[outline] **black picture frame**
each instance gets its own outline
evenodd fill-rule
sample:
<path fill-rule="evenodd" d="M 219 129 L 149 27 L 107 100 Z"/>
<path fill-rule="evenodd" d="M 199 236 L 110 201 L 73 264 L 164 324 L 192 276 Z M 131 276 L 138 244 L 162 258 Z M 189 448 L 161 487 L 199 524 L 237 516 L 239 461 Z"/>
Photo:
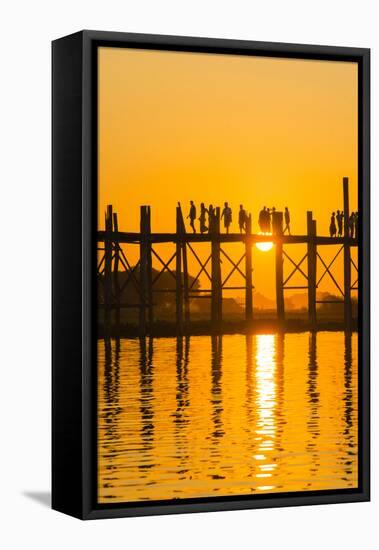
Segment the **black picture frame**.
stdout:
<path fill-rule="evenodd" d="M 370 50 L 361 48 L 292 44 L 94 31 L 85 30 L 52 42 L 52 116 L 53 243 L 52 346 L 52 506 L 55 510 L 83 519 L 245 509 L 368 501 L 370 494 Z M 362 214 L 359 223 L 359 388 L 359 487 L 355 489 L 312 491 L 304 493 L 284 493 L 268 495 L 186 499 L 187 500 L 97 505 L 96 499 L 96 287 L 94 278 L 97 193 L 97 98 L 96 91 L 97 75 L 96 50 L 100 46 L 246 55 L 259 55 L 291 58 L 352 61 L 358 62 L 359 82 L 359 210 Z"/>

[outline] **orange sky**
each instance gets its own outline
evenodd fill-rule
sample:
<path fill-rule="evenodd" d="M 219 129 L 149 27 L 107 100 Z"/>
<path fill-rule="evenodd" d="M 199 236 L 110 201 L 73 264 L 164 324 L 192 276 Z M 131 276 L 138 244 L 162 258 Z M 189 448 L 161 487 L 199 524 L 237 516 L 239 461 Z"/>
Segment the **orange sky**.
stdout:
<path fill-rule="evenodd" d="M 291 208 L 292 233 L 304 234 L 306 230 L 306 210 L 313 210 L 320 234 L 327 234 L 331 210 L 342 209 L 342 176 L 350 177 L 350 202 L 352 211 L 357 209 L 358 73 L 356 63 L 138 50 L 115 48 L 99 48 L 99 227 L 103 228 L 104 211 L 107 204 L 112 204 L 118 213 L 120 231 L 139 231 L 139 205 L 150 204 L 152 208 L 152 228 L 154 232 L 175 230 L 175 205 L 179 199 L 187 214 L 189 200 L 220 205 L 228 200 L 235 216 L 231 231 L 237 231 L 237 209 L 241 202 L 253 215 L 253 232 L 258 232 L 257 217 L 262 205 Z M 274 295 L 274 254 L 253 249 L 254 284 L 257 291 L 270 297 Z M 300 246 L 292 246 L 290 254 L 299 260 L 306 250 Z M 244 251 L 234 245 L 227 250 L 236 260 Z M 325 277 L 321 290 L 334 290 Z M 171 250 L 168 245 L 160 247 L 166 259 Z M 322 253 L 328 259 L 334 252 L 330 248 Z M 135 246 L 130 256 L 134 261 L 138 250 Z M 196 266 L 190 262 L 189 271 L 195 274 Z M 337 274 L 341 278 L 342 270 L 338 263 Z"/>

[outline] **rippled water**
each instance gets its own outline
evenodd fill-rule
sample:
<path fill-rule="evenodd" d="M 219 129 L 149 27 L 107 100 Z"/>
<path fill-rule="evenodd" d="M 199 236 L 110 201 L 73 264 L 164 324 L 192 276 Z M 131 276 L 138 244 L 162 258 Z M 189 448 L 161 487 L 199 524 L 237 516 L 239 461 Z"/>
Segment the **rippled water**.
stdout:
<path fill-rule="evenodd" d="M 200 336 L 186 338 L 134 339 L 98 343 L 98 500 L 103 503 L 180 498 L 268 493 L 358 487 L 357 435 L 357 335 L 348 336 L 337 332 L 324 332 L 315 334 Z"/>

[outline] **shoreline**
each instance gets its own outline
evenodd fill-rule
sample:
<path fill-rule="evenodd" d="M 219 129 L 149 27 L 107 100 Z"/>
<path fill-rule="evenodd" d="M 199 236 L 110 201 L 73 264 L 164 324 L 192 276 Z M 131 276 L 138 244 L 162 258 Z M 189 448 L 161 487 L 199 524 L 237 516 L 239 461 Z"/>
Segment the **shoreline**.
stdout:
<path fill-rule="evenodd" d="M 252 334 L 302 333 L 305 332 L 323 332 L 327 331 L 334 332 L 346 332 L 346 328 L 343 321 L 320 321 L 314 327 L 310 325 L 308 321 L 294 320 L 288 320 L 283 323 L 273 320 L 258 320 L 247 324 L 245 321 L 241 322 L 223 322 L 221 326 L 217 327 L 213 327 L 209 321 L 203 321 L 193 322 L 181 331 L 177 331 L 177 324 L 172 322 L 161 322 L 153 324 L 150 330 L 146 330 L 145 334 L 141 333 L 139 327 L 135 325 L 122 324 L 118 327 L 113 324 L 105 330 L 104 324 L 99 324 L 97 328 L 97 339 L 112 338 L 123 337 L 121 338 L 154 337 L 206 336 L 217 336 L 237 334 L 245 335 Z M 355 318 L 352 322 L 351 332 L 358 332 L 358 323 Z"/>

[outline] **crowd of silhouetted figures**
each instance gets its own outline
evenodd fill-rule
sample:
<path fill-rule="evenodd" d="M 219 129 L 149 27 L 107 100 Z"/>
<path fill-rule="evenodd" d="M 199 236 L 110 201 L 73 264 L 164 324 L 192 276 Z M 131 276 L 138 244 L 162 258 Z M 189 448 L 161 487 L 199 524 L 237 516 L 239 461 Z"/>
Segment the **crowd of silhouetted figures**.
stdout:
<path fill-rule="evenodd" d="M 338 209 L 336 212 L 332 212 L 329 229 L 330 237 L 342 237 L 344 234 L 344 213 Z M 352 238 L 358 238 L 358 211 L 351 213 L 348 220 L 348 235 Z"/>
<path fill-rule="evenodd" d="M 259 211 L 258 219 L 259 233 L 264 234 L 282 235 L 286 234 L 291 235 L 291 218 L 289 208 L 285 207 L 284 211 L 278 211 L 275 207 L 269 208 L 265 206 Z M 190 226 L 194 234 L 198 228 L 201 234 L 212 232 L 216 217 L 217 208 L 211 204 L 207 207 L 205 203 L 201 203 L 199 213 L 194 201 L 190 201 L 190 208 L 187 217 Z M 343 211 L 337 210 L 336 212 L 332 212 L 329 229 L 330 237 L 342 237 L 344 234 L 344 215 Z M 228 234 L 233 223 L 233 212 L 228 202 L 225 202 L 221 212 L 221 219 L 226 233 Z M 238 213 L 238 225 L 240 233 L 246 232 L 251 215 L 240 203 Z M 358 234 L 358 211 L 350 213 L 348 224 L 348 233 L 351 238 L 357 238 Z"/>
<path fill-rule="evenodd" d="M 260 233 L 267 234 L 285 234 L 286 232 L 291 236 L 290 225 L 290 213 L 287 206 L 283 212 L 277 211 L 275 207 L 269 208 L 264 206 L 259 213 L 258 218 L 258 222 Z M 198 227 L 201 234 L 211 232 L 216 219 L 216 215 L 217 209 L 211 203 L 208 207 L 202 202 L 200 206 L 199 218 L 197 208 L 194 201 L 190 201 L 190 208 L 187 217 L 190 226 L 193 232 L 197 233 L 197 222 L 200 222 Z M 233 222 L 233 216 L 232 209 L 226 201 L 221 212 L 221 218 L 227 235 Z M 238 213 L 238 225 L 240 233 L 246 232 L 251 215 L 246 210 L 240 203 Z"/>

